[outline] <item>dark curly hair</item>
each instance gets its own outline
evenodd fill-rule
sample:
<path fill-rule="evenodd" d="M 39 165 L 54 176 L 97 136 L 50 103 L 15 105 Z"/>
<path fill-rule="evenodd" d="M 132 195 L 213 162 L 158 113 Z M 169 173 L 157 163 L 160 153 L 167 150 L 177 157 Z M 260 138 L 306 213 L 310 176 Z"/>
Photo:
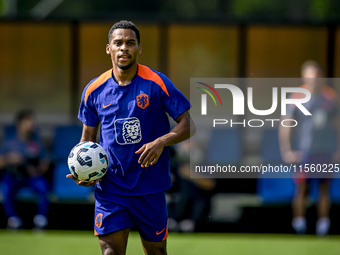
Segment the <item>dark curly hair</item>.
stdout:
<path fill-rule="evenodd" d="M 111 40 L 112 34 L 115 29 L 130 29 L 134 31 L 136 35 L 138 44 L 140 44 L 140 33 L 138 29 L 134 23 L 130 21 L 125 20 L 121 20 L 121 21 L 115 23 L 111 28 L 108 34 L 108 39 L 110 44 Z"/>

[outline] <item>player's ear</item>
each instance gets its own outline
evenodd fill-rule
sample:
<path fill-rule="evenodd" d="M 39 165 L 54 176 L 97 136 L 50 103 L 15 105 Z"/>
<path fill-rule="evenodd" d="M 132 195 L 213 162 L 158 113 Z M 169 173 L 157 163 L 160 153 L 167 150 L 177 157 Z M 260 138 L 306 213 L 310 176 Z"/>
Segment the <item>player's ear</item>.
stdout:
<path fill-rule="evenodd" d="M 142 52 L 142 45 L 140 43 L 138 46 L 138 53 L 141 54 Z"/>
<path fill-rule="evenodd" d="M 110 46 L 108 43 L 106 46 L 106 54 L 110 55 Z"/>

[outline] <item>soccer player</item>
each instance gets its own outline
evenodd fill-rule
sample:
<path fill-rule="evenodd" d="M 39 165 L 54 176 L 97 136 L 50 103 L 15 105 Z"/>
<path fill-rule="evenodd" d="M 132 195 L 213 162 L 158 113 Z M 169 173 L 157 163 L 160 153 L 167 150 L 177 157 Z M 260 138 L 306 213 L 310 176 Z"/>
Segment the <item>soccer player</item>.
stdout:
<path fill-rule="evenodd" d="M 191 104 L 165 75 L 137 63 L 138 54 L 142 52 L 139 29 L 131 21 L 121 21 L 114 24 L 109 31 L 109 42 L 106 47 L 106 53 L 111 56 L 113 68 L 94 79 L 86 86 L 83 92 L 78 118 L 83 122 L 83 130 L 81 141 L 95 141 L 99 123 L 101 124 L 100 143 L 107 152 L 109 157 L 109 169 L 105 177 L 100 181 L 85 182 L 77 179 L 70 173 L 67 177 L 75 180 L 78 185 L 85 186 L 95 185 L 95 235 L 99 236 L 99 241 L 103 254 L 125 254 L 128 236 L 131 227 L 135 226 L 140 234 L 145 254 L 166 254 L 166 240 L 168 232 L 167 224 L 168 218 L 165 197 L 165 192 L 171 185 L 168 146 L 178 143 L 189 138 L 195 131 L 195 127 L 188 112 Z M 178 123 L 170 132 L 167 113 Z"/>
<path fill-rule="evenodd" d="M 311 92 L 311 99 L 303 105 L 313 116 L 306 116 L 292 104 L 287 110 L 287 117 L 297 119 L 299 125 L 295 128 L 280 126 L 279 130 L 280 146 L 282 158 L 286 163 L 312 164 L 325 166 L 325 164 L 329 165 L 339 160 L 339 149 L 334 153 L 334 141 L 336 138 L 332 129 L 339 130 L 338 96 L 332 88 L 322 83 L 323 72 L 321 67 L 317 62 L 308 60 L 302 66 L 301 73 L 304 83 L 301 87 L 307 89 Z M 317 206 L 318 219 L 316 225 L 316 235 L 325 235 L 329 232 L 330 222 L 329 216 L 330 202 L 329 194 L 330 174 L 307 172 L 298 173 L 294 178 L 296 189 L 292 203 L 293 213 L 292 227 L 299 234 L 305 234 L 307 227 L 305 215 L 306 211 L 306 203 L 307 189 L 312 179 L 318 182 L 319 188 L 319 194 Z M 301 94 L 297 93 L 293 93 L 291 98 L 298 98 Z M 293 139 L 296 143 L 296 151 L 291 143 Z"/>

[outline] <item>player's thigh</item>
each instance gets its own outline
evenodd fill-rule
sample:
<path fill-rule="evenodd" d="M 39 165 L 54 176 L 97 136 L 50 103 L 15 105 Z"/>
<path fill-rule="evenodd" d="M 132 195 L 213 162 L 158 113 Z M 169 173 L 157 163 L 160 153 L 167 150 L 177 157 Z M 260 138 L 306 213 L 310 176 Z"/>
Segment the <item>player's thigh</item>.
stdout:
<path fill-rule="evenodd" d="M 133 222 L 131 217 L 129 213 L 123 204 L 119 202 L 125 202 L 123 201 L 118 201 L 118 199 L 114 202 L 110 200 L 106 200 L 101 197 L 96 192 L 95 214 L 94 223 L 94 231 L 96 236 L 101 236 L 109 234 L 118 231 L 126 229 L 133 227 Z"/>
<path fill-rule="evenodd" d="M 157 242 L 152 242 L 144 240 L 146 239 L 141 238 L 142 243 L 143 247 L 144 253 L 148 255 L 166 255 L 167 253 L 167 248 L 166 246 L 167 242 L 166 240 Z"/>
<path fill-rule="evenodd" d="M 168 232 L 168 218 L 166 201 L 164 192 L 154 194 L 141 196 L 139 197 L 131 198 L 129 212 L 136 227 L 141 237 L 145 240 L 151 242 L 159 242 L 163 241 L 167 238 Z"/>
<path fill-rule="evenodd" d="M 302 178 L 301 177 L 298 181 L 294 180 L 295 184 L 295 197 L 306 196 L 307 194 L 309 184 L 308 179 Z"/>
<path fill-rule="evenodd" d="M 99 243 L 102 250 L 102 254 L 105 255 L 122 255 L 126 254 L 126 250 L 128 237 L 130 229 L 126 227 L 126 229 L 119 230 L 108 234 L 98 236 L 99 240 Z"/>

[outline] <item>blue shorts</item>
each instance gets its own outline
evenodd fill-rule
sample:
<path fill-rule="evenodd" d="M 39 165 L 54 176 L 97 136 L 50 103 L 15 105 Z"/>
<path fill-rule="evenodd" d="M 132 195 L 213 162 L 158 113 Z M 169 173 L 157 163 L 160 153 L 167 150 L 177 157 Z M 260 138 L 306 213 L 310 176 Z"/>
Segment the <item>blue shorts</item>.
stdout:
<path fill-rule="evenodd" d="M 145 241 L 156 242 L 166 240 L 168 233 L 168 220 L 167 207 L 165 197 L 165 192 L 147 195 L 137 196 L 124 196 L 100 192 L 96 191 L 95 194 L 96 201 L 95 206 L 95 222 L 94 231 L 96 236 L 103 235 L 116 231 L 132 227 L 136 227 L 140 235 Z"/>

